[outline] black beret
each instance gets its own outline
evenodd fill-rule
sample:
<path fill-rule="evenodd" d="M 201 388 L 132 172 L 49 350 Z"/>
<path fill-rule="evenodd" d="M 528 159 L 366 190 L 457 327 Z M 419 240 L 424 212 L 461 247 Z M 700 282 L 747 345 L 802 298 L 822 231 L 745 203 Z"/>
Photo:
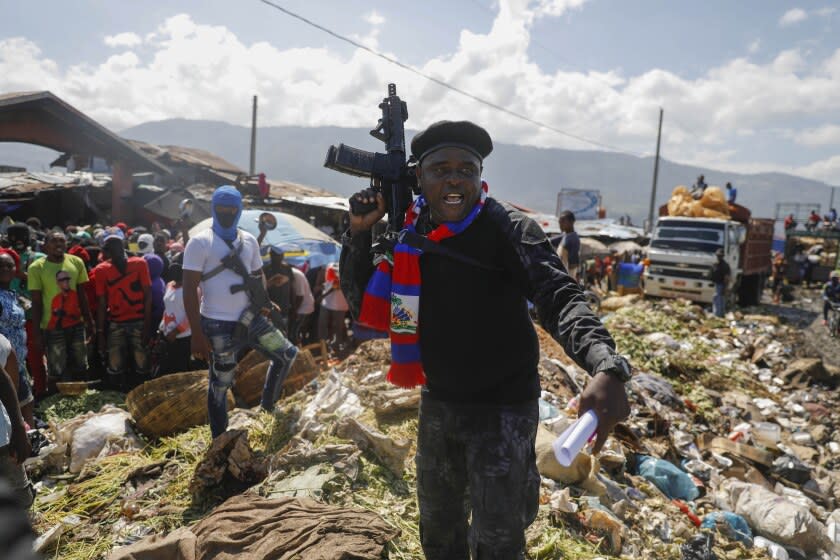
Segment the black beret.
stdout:
<path fill-rule="evenodd" d="M 425 130 L 414 136 L 411 143 L 411 153 L 419 161 L 432 152 L 445 147 L 457 147 L 470 151 L 482 160 L 491 153 L 493 147 L 491 137 L 485 129 L 469 121 L 439 121 L 431 125 Z"/>

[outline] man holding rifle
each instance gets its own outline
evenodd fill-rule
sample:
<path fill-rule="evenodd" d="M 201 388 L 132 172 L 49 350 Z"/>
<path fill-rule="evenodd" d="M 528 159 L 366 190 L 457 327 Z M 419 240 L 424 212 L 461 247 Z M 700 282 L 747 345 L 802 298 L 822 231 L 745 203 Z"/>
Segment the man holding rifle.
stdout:
<path fill-rule="evenodd" d="M 631 374 L 628 362 L 616 354 L 614 341 L 588 307 L 579 285 L 569 276 L 539 225 L 521 213 L 489 197 L 487 184 L 481 180 L 484 159 L 492 152 L 492 139 L 484 129 L 472 123 L 442 121 L 417 134 L 411 144 L 421 196 L 407 209 L 404 230 L 390 250 L 372 257 L 372 227 L 386 215 L 386 199 L 371 188 L 353 195 L 358 208 L 369 204 L 367 211 L 351 213 L 349 230 L 343 237 L 341 285 L 354 316 L 363 325 L 389 331 L 393 350 L 389 381 L 404 387 L 423 385 L 416 460 L 421 539 L 426 558 L 521 558 L 525 550 L 524 531 L 536 519 L 540 479 L 534 460 L 540 388 L 538 372 L 539 344 L 528 313 L 527 301 L 535 303 L 542 325 L 592 377 L 580 400 L 580 414 L 593 409 L 599 420 L 595 451 L 599 451 L 613 427 L 630 413 L 624 386 Z"/>

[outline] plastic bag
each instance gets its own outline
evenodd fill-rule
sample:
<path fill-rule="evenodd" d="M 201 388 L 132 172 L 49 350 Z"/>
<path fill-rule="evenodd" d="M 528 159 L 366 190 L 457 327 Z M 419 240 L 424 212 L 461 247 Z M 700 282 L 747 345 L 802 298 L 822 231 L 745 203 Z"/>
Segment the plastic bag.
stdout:
<path fill-rule="evenodd" d="M 69 469 L 70 473 L 79 473 L 86 461 L 97 456 L 109 440 L 128 437 L 136 438 L 130 426 L 130 414 L 125 411 L 116 411 L 112 409 L 107 412 L 95 415 L 89 418 L 72 433 L 71 458 Z"/>
<path fill-rule="evenodd" d="M 753 537 L 752 532 L 746 520 L 740 515 L 730 512 L 713 512 L 706 515 L 702 520 L 701 528 L 713 529 L 717 529 L 728 537 L 739 541 L 749 548 L 753 546 Z"/>
<path fill-rule="evenodd" d="M 638 474 L 653 484 L 668 497 L 689 501 L 693 501 L 699 497 L 699 491 L 697 487 L 689 476 L 671 463 L 667 461 L 644 455 L 639 455 L 637 464 Z"/>
<path fill-rule="evenodd" d="M 682 560 L 718 560 L 717 555 L 713 552 L 714 538 L 712 534 L 706 533 L 694 536 L 691 540 L 681 546 L 681 554 Z"/>
<path fill-rule="evenodd" d="M 825 528 L 812 514 L 807 506 L 795 503 L 758 485 L 729 480 L 727 484 L 735 512 L 744 517 L 756 533 L 781 544 L 798 547 L 810 553 L 830 546 Z"/>

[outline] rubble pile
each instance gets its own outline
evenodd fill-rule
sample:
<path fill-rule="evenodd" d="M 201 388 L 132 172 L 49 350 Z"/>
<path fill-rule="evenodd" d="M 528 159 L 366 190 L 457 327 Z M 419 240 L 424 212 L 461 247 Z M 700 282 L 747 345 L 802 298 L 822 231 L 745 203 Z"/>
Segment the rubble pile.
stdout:
<path fill-rule="evenodd" d="M 840 434 L 840 409 L 833 389 L 840 378 L 832 367 L 802 354 L 801 332 L 771 316 L 733 314 L 721 320 L 686 302 L 634 300 L 613 306 L 607 301 L 605 320 L 621 351 L 630 357 L 638 372 L 628 387 L 633 413 L 608 441 L 598 458 L 582 452 L 568 468 L 559 464 L 551 451 L 551 441 L 575 419 L 575 398 L 589 378 L 544 331 L 538 329 L 542 353 L 539 369 L 543 387 L 537 448 L 538 466 L 543 477 L 538 518 L 526 535 L 530 559 L 611 557 L 673 559 L 840 558 Z M 266 544 L 257 529 L 263 512 L 292 511 L 297 518 L 294 555 L 322 554 L 310 532 L 328 527 L 334 542 L 366 557 L 421 558 L 415 489 L 415 447 L 420 391 L 395 388 L 384 380 L 390 354 L 387 340 L 363 343 L 354 354 L 280 402 L 274 413 L 238 408 L 230 414 L 230 431 L 212 443 L 206 425 L 152 441 L 139 434 L 112 408 L 68 419 L 55 418 L 44 433 L 47 443 L 29 464 L 39 490 L 34 508 L 41 549 L 55 558 L 147 558 L 182 534 L 196 560 L 214 551 L 212 526 L 242 536 L 252 558 L 260 558 Z M 85 441 L 96 440 L 76 475 L 71 468 L 74 441 L 81 426 L 89 426 Z M 372 516 L 341 533 L 342 517 Z M 110 431 L 101 438 L 89 428 L 107 424 Z M 253 520 L 236 513 L 255 503 Z"/>

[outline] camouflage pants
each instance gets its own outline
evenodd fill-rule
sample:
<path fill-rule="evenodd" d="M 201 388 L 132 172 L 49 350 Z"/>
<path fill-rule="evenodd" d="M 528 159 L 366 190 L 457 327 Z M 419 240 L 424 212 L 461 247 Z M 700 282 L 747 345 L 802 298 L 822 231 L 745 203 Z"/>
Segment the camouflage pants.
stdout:
<path fill-rule="evenodd" d="M 428 560 L 475 560 L 524 558 L 525 530 L 534 520 L 537 514 L 540 480 L 535 461 L 535 442 L 538 420 L 538 406 L 536 401 L 513 405 L 481 405 L 440 402 L 424 394 L 421 402 L 416 462 L 421 544 Z"/>

